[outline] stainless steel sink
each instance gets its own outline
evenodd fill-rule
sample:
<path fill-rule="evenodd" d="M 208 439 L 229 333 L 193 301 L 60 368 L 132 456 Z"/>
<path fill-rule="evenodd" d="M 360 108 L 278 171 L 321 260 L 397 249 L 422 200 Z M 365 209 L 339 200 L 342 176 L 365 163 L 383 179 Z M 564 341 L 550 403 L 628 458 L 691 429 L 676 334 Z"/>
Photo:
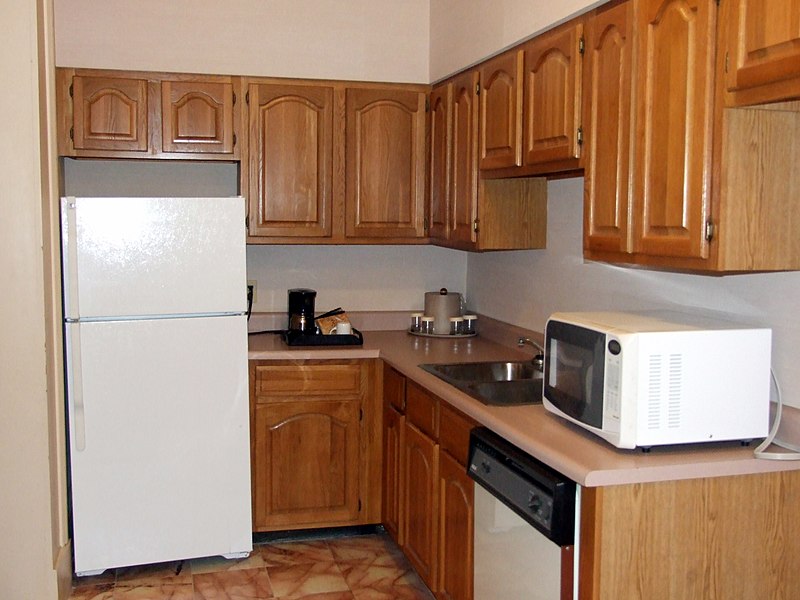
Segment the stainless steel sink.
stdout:
<path fill-rule="evenodd" d="M 487 405 L 514 405 L 542 403 L 542 372 L 530 361 L 495 361 L 490 362 L 442 364 L 424 364 L 419 366 Z"/>

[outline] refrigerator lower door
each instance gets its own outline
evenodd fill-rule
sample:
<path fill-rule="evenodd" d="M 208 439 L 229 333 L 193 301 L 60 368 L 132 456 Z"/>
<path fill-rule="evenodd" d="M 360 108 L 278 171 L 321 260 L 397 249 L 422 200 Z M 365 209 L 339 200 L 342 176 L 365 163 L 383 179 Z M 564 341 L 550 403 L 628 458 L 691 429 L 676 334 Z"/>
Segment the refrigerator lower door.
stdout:
<path fill-rule="evenodd" d="M 244 316 L 78 323 L 66 325 L 72 517 L 76 574 L 86 574 L 114 567 L 205 556 L 242 554 L 252 550 L 246 320 Z"/>

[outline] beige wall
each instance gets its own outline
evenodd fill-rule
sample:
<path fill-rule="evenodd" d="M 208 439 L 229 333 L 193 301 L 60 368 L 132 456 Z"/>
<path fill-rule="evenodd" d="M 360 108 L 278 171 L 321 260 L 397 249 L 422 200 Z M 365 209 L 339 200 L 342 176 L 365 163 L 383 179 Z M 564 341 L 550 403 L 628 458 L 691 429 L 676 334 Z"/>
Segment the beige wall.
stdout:
<path fill-rule="evenodd" d="M 572 17 L 602 3 L 597 0 L 430 0 L 430 76 L 432 83 L 464 68 Z"/>
<path fill-rule="evenodd" d="M 429 0 L 224 0 L 56 0 L 56 58 L 58 66 L 153 70 L 187 72 L 428 83 Z"/>
<path fill-rule="evenodd" d="M 800 312 L 797 307 L 800 296 L 800 272 L 735 275 L 722 277 L 673 273 L 627 268 L 582 260 L 583 178 L 552 181 L 548 184 L 548 248 L 543 250 L 478 255 L 470 254 L 468 261 L 468 292 L 475 308 L 484 314 L 541 332 L 550 313 L 558 311 L 589 310 L 639 310 L 663 308 L 720 314 L 773 329 L 773 367 L 781 384 L 785 403 L 800 408 L 800 371 L 797 367 L 797 356 L 800 345 Z"/>
<path fill-rule="evenodd" d="M 43 191 L 39 115 L 40 100 L 39 61 L 37 42 L 37 3 L 26 0 L 6 0 L 0 7 L 0 19 L 3 23 L 3 50 L 0 54 L 0 80 L 6 82 L 6 93 L 0 95 L 0 113 L 6 116 L 0 143 L 0 261 L 3 275 L 3 289 L 0 295 L 0 314 L 5 315 L 0 340 L 0 489 L 0 598 L 57 598 L 57 578 L 53 566 L 58 550 L 59 526 L 51 511 L 58 502 L 58 491 L 51 489 L 51 456 L 60 450 L 50 447 L 48 380 L 48 353 L 49 335 L 43 315 L 49 310 L 46 295 L 50 279 L 43 250 L 44 245 L 42 203 Z M 51 368 L 53 351 L 49 347 Z M 44 13 L 49 3 L 42 2 Z M 13 94 L 8 88 L 13 81 Z"/>

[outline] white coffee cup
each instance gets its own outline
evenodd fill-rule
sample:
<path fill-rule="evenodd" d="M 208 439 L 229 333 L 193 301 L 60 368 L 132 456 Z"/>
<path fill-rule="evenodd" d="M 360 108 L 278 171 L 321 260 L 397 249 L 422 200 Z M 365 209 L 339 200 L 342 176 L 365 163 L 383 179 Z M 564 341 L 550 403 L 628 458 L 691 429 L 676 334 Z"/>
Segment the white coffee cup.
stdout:
<path fill-rule="evenodd" d="M 334 333 L 340 335 L 352 335 L 352 328 L 351 323 L 347 322 L 339 322 L 334 329 Z"/>

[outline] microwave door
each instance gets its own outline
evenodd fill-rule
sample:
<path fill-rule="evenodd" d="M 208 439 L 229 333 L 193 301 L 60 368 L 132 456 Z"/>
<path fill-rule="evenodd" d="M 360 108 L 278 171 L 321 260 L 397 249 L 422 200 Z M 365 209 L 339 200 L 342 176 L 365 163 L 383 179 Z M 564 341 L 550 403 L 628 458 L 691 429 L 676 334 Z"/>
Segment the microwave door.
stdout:
<path fill-rule="evenodd" d="M 583 423 L 598 428 L 602 426 L 603 405 L 603 371 L 605 356 L 605 335 L 580 327 L 551 322 L 548 331 L 548 347 L 545 385 L 549 401 L 564 413 Z"/>

